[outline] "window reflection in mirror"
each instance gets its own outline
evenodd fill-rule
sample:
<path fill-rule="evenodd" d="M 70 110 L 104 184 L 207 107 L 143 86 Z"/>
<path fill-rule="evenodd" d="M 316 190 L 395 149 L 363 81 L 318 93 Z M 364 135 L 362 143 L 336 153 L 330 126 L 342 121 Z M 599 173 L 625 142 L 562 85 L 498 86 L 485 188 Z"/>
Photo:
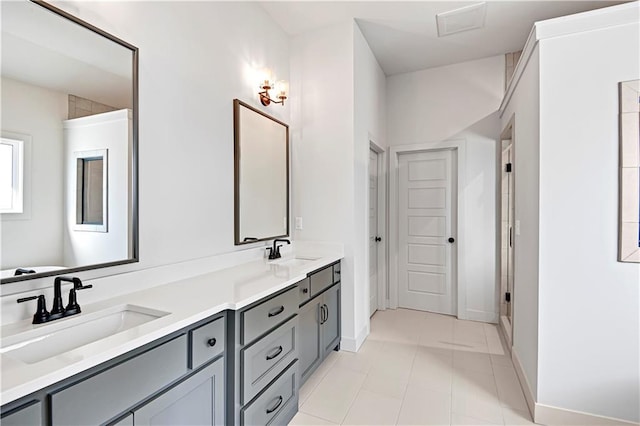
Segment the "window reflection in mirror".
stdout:
<path fill-rule="evenodd" d="M 235 155 L 235 244 L 240 245 L 289 235 L 289 192 L 288 125 L 249 105 L 236 99 L 234 103 Z"/>
<path fill-rule="evenodd" d="M 99 150 L 97 151 L 92 151 L 76 153 L 76 229 L 80 230 L 102 232 L 107 232 L 107 216 L 108 192 L 106 186 L 108 181 L 107 170 L 108 172 L 107 154 L 107 150 Z"/>

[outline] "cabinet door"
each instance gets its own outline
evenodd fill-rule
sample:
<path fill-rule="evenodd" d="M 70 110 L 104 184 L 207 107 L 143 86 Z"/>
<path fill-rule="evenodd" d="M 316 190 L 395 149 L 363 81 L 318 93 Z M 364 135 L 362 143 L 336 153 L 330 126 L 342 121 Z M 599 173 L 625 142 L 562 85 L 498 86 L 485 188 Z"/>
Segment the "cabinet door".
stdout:
<path fill-rule="evenodd" d="M 224 422 L 224 362 L 222 358 L 171 389 L 138 410 L 134 411 L 134 426 L 202 425 L 222 426 Z"/>
<path fill-rule="evenodd" d="M 7 415 L 3 415 L 0 421 L 1 426 L 17 426 L 32 425 L 34 426 L 43 424 L 42 419 L 42 406 L 40 402 L 33 402 L 20 408 Z"/>
<path fill-rule="evenodd" d="M 322 356 L 323 358 L 335 348 L 339 344 L 340 336 L 340 285 L 338 284 L 326 291 L 322 296 L 322 301 L 324 313 L 324 319 L 321 332 L 322 342 Z"/>
<path fill-rule="evenodd" d="M 299 361 L 300 383 L 303 384 L 313 370 L 315 365 L 319 362 L 322 353 L 320 337 L 320 306 L 322 297 L 317 297 L 305 305 L 300 308 L 298 319 L 299 323 L 298 348 L 299 356 Z"/>

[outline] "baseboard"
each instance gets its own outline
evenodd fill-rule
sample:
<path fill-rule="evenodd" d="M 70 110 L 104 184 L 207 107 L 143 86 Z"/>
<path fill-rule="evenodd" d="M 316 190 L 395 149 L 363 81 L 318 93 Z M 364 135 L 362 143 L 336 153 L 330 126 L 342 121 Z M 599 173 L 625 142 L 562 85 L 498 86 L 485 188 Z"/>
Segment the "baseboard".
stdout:
<path fill-rule="evenodd" d="M 351 352 L 357 352 L 366 339 L 369 334 L 369 324 L 367 323 L 360 331 L 355 339 L 353 338 L 348 338 L 342 337 L 340 349 Z"/>
<path fill-rule="evenodd" d="M 511 355 L 515 370 L 525 397 L 529 411 L 531 415 L 536 421 L 538 423 L 534 416 L 536 403 L 532 389 L 528 380 L 524 372 L 524 370 L 517 354 L 516 350 L 512 347 L 511 351 Z"/>
<path fill-rule="evenodd" d="M 550 406 L 543 404 L 535 403 L 535 422 L 541 424 L 550 426 L 555 425 L 596 426 L 625 425 L 638 425 L 639 423 L 587 413 L 566 409 Z"/>

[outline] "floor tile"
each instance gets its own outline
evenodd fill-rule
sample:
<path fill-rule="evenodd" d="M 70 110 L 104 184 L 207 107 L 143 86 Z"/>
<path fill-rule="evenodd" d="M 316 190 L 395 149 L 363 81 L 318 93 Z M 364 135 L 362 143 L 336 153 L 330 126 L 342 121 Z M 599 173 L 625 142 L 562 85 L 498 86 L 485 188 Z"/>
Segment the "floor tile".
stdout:
<path fill-rule="evenodd" d="M 346 415 L 360 388 L 366 376 L 365 374 L 342 368 L 332 368 L 313 391 L 302 406 L 300 407 L 300 411 L 336 423 L 341 423 Z"/>
<path fill-rule="evenodd" d="M 486 353 L 473 352 L 467 351 L 455 351 L 453 355 L 453 364 L 455 369 L 478 371 L 488 373 L 493 373 L 490 355 Z"/>
<path fill-rule="evenodd" d="M 299 411 L 294 417 L 289 424 L 289 426 L 316 426 L 335 425 L 337 424 L 307 414 Z"/>
<path fill-rule="evenodd" d="M 450 425 L 451 403 L 451 398 L 450 394 L 435 391 L 414 385 L 409 385 L 404 398 L 398 419 L 397 425 Z"/>
<path fill-rule="evenodd" d="M 343 423 L 345 425 L 395 425 L 401 406 L 402 400 L 385 396 L 370 392 L 366 390 L 361 390 L 351 406 Z"/>
<path fill-rule="evenodd" d="M 494 366 L 494 372 L 499 398 L 502 406 L 505 406 L 516 410 L 527 411 L 527 404 L 518 379 L 513 367 L 507 366 Z"/>
<path fill-rule="evenodd" d="M 452 384 L 452 394 L 473 395 L 483 398 L 494 398 L 498 403 L 498 394 L 494 374 L 469 370 L 460 370 L 454 368 Z"/>
<path fill-rule="evenodd" d="M 492 354 L 490 355 L 491 361 L 493 366 L 505 366 L 512 367 L 513 365 L 510 354 L 500 355 L 496 355 Z"/>
<path fill-rule="evenodd" d="M 451 426 L 470 426 L 487 425 L 498 426 L 503 424 L 501 423 L 494 423 L 479 419 L 465 416 L 454 413 L 452 413 Z"/>
<path fill-rule="evenodd" d="M 409 379 L 409 384 L 417 385 L 434 390 L 449 393 L 451 393 L 453 366 L 452 358 L 446 356 L 440 355 L 426 351 L 419 351 L 416 355 Z"/>
<path fill-rule="evenodd" d="M 532 421 L 528 410 L 523 411 L 508 409 L 510 408 L 503 408 L 504 426 L 514 426 L 531 425 L 535 425 Z"/>
<path fill-rule="evenodd" d="M 370 372 L 369 373 L 363 383 L 362 389 L 384 396 L 400 399 L 404 398 L 405 391 L 408 383 L 408 379 L 399 378 L 395 376 L 387 374 L 383 369 L 382 371 Z"/>
<path fill-rule="evenodd" d="M 371 321 L 371 333 L 358 352 L 332 352 L 300 390 L 300 410 L 290 425 L 364 424 L 369 425 L 531 425 L 531 418 L 507 348 L 496 325 L 471 321 L 458 320 L 451 316 L 401 309 L 376 312 Z"/>
<path fill-rule="evenodd" d="M 477 418 L 492 423 L 499 424 L 503 422 L 502 409 L 497 399 L 489 397 L 482 397 L 478 395 L 470 394 L 459 394 L 453 393 L 452 398 L 452 404 L 451 409 L 453 413 L 468 417 Z"/>

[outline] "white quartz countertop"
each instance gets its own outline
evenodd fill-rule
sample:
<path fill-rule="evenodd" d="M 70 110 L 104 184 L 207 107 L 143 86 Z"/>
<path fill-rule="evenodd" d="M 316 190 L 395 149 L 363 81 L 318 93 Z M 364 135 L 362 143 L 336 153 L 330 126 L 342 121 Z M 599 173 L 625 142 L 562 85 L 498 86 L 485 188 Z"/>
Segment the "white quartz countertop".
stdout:
<path fill-rule="evenodd" d="M 5 404 L 79 373 L 227 309 L 238 310 L 291 285 L 305 278 L 308 273 L 340 260 L 342 253 L 305 253 L 304 257 L 315 259 L 305 262 L 291 262 L 287 266 L 287 255 L 275 263 L 265 260 L 257 260 L 179 281 L 108 299 L 84 306 L 79 296 L 82 314 L 40 325 L 32 325 L 30 319 L 2 326 L 2 345 L 4 348 L 24 332 L 57 324 L 59 329 L 67 321 L 71 327 L 82 316 L 124 305 L 132 305 L 170 313 L 159 318 L 42 361 L 28 364 L 0 352 L 0 404 Z"/>

